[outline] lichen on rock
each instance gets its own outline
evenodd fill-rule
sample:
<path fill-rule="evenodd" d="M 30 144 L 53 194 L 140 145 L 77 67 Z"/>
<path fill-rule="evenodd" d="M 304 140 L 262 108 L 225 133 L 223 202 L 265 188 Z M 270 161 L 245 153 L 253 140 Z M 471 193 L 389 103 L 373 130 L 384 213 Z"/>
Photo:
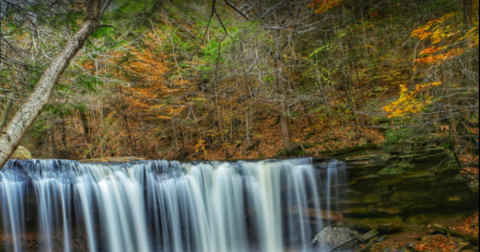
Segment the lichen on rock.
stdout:
<path fill-rule="evenodd" d="M 32 159 L 32 156 L 29 150 L 22 146 L 19 146 L 16 151 L 15 151 L 11 157 L 11 159 Z"/>

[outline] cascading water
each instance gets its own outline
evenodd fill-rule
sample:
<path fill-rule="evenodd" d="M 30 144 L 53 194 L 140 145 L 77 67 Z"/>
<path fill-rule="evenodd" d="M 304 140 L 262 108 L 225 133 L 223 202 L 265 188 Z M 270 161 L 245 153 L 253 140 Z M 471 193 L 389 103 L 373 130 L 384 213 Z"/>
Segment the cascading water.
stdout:
<path fill-rule="evenodd" d="M 168 161 L 150 161 L 122 164 L 85 164 L 72 161 L 54 160 L 10 161 L 0 173 L 0 199 L 3 224 L 3 238 L 6 250 L 14 252 L 31 251 L 150 252 L 278 252 L 297 251 L 309 243 L 317 232 L 329 224 L 325 215 L 336 207 L 331 197 L 336 195 L 345 178 L 344 170 L 339 163 L 332 163 L 324 169 L 314 169 L 311 159 L 282 160 L 284 161 L 183 163 Z"/>

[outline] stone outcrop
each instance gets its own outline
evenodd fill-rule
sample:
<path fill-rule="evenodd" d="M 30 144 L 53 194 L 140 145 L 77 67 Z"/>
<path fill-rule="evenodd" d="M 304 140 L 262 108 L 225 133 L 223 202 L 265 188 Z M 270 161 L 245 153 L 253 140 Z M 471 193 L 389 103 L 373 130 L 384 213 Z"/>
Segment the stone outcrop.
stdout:
<path fill-rule="evenodd" d="M 11 157 L 11 159 L 32 159 L 32 156 L 29 150 L 22 146 L 19 146 L 16 151 L 15 151 Z"/>
<path fill-rule="evenodd" d="M 303 251 L 319 251 L 317 252 L 325 251 L 329 251 L 337 247 L 354 240 L 358 238 L 359 236 L 358 232 L 351 230 L 347 228 L 337 227 L 327 227 L 317 234 L 314 239 L 311 245 Z"/>
<path fill-rule="evenodd" d="M 85 163 L 122 163 L 135 162 L 142 161 L 146 160 L 144 158 L 134 157 L 108 157 L 104 158 L 100 158 L 92 159 L 80 160 L 80 162 Z"/>
<path fill-rule="evenodd" d="M 386 152 L 379 148 L 375 148 L 353 151 L 348 151 L 343 154 L 336 154 L 329 157 L 345 161 L 349 176 L 349 184 L 346 190 L 339 196 L 340 208 L 344 217 L 345 224 L 356 229 L 375 229 L 390 231 L 401 229 L 406 226 L 409 221 L 417 216 L 428 214 L 452 215 L 470 211 L 478 206 L 478 193 L 471 192 L 465 181 L 461 180 L 459 167 L 452 156 L 444 148 L 432 146 L 427 148 L 423 147 L 410 150 Z M 325 164 L 326 160 L 318 159 L 313 160 L 319 168 Z"/>

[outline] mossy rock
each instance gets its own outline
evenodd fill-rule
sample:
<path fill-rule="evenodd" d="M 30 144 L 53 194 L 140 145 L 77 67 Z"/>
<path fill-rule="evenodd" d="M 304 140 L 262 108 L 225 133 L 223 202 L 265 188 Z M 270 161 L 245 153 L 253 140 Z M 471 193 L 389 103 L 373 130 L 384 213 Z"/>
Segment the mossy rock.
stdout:
<path fill-rule="evenodd" d="M 15 151 L 11 157 L 11 159 L 24 159 L 22 160 L 28 159 L 32 159 L 32 156 L 29 150 L 22 146 L 19 146 L 16 151 Z"/>
<path fill-rule="evenodd" d="M 384 232 L 389 232 L 400 231 L 406 227 L 406 223 L 403 222 L 402 218 L 398 216 L 396 216 L 389 218 L 365 218 L 361 219 L 347 218 L 344 220 L 348 227 L 349 226 L 354 227 L 358 229 L 369 229 L 367 230 L 375 229 Z"/>

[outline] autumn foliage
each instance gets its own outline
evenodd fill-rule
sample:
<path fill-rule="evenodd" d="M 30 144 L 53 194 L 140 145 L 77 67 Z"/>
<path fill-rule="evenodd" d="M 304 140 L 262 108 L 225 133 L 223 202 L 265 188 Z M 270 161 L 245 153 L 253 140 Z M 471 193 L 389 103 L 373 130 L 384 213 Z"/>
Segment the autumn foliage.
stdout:
<path fill-rule="evenodd" d="M 126 93 L 127 100 L 132 108 L 143 112 L 147 116 L 152 116 L 158 119 L 168 119 L 179 114 L 184 110 L 185 106 L 180 103 L 173 102 L 169 103 L 164 103 L 168 98 L 179 95 L 187 90 L 191 89 L 192 82 L 184 79 L 179 76 L 174 76 L 173 72 L 175 72 L 173 60 L 173 55 L 166 54 L 162 49 L 162 44 L 165 43 L 166 35 L 159 30 L 154 30 L 146 35 L 144 39 L 142 48 L 136 48 L 129 46 L 128 49 L 121 57 L 130 57 L 129 63 L 125 66 L 125 73 L 129 80 L 134 80 L 132 84 L 127 85 L 124 89 Z"/>
<path fill-rule="evenodd" d="M 312 3 L 312 5 L 310 7 L 315 9 L 315 13 L 320 14 L 326 12 L 335 7 L 343 3 L 346 0 L 313 0 Z"/>
<path fill-rule="evenodd" d="M 462 23 L 457 20 L 454 20 L 462 18 L 459 13 L 454 12 L 446 15 L 441 18 L 430 21 L 425 25 L 414 30 L 411 35 L 412 38 L 418 38 L 423 41 L 429 41 L 429 46 L 420 52 L 420 58 L 415 60 L 416 63 L 425 64 L 440 64 L 444 61 L 463 54 L 465 52 L 470 48 L 478 46 L 479 42 L 478 36 L 478 20 L 476 20 L 475 27 L 470 29 L 465 34 L 459 25 Z M 464 42 L 469 42 L 467 49 L 461 46 Z"/>
<path fill-rule="evenodd" d="M 417 39 L 421 42 L 425 43 L 426 47 L 420 51 L 418 58 L 414 59 L 415 64 L 413 71 L 425 66 L 439 66 L 446 61 L 451 61 L 478 46 L 479 40 L 478 27 L 479 29 L 478 17 L 473 20 L 473 28 L 466 31 L 461 27 L 466 25 L 461 21 L 462 15 L 457 12 L 452 12 L 440 18 L 429 21 L 424 25 L 416 29 L 411 33 L 411 37 Z M 433 102 L 440 101 L 440 98 L 429 95 L 427 91 L 434 87 L 442 85 L 438 80 L 437 82 L 422 84 L 416 84 L 413 90 L 409 90 L 406 84 L 401 84 L 400 98 L 389 105 L 385 106 L 385 110 L 389 115 L 390 118 L 407 116 L 410 114 L 419 114 Z M 451 83 L 449 87 L 460 89 L 458 83 Z M 427 95 L 419 99 L 419 95 L 427 93 Z"/>
<path fill-rule="evenodd" d="M 452 1 L 425 0 L 353 1 L 349 0 L 267 1 L 236 1 L 237 11 L 221 1 L 175 1 L 148 0 L 144 1 L 118 1 L 104 17 L 104 23 L 115 27 L 99 27 L 60 80 L 50 102 L 22 142 L 37 158 L 62 158 L 78 160 L 113 157 L 139 157 L 148 159 L 198 160 L 260 159 L 290 156 L 325 156 L 348 147 L 363 151 L 373 146 L 384 151 L 407 151 L 413 148 L 444 148 L 453 158 L 443 162 L 460 166 L 462 177 L 473 191 L 478 192 L 479 104 L 479 39 L 478 0 Z M 33 33 L 13 15 L 2 17 L 0 85 L 0 126 L 7 122 L 31 92 L 44 69 L 73 30 L 84 20 L 81 6 L 70 11 L 67 23 L 60 23 L 54 34 Z M 454 251 L 457 240 L 434 229 L 427 232 L 423 230 L 390 236 L 383 242 L 375 242 L 369 251 L 385 251 L 389 249 L 424 251 Z M 459 235 L 478 236 L 478 213 L 453 224 L 442 227 Z M 287 131 L 293 150 L 287 152 L 284 137 Z M 401 162 L 409 163 L 409 154 Z"/>
<path fill-rule="evenodd" d="M 313 156 L 347 147 L 415 142 L 417 137 L 446 146 L 460 146 L 459 159 L 476 150 L 478 79 L 478 7 L 478 1 L 473 1 L 472 18 L 466 17 L 467 9 L 456 1 L 367 1 L 325 0 L 280 2 L 270 1 L 265 13 L 260 13 L 261 7 L 239 9 L 249 14 L 246 19 L 236 11 L 217 1 L 217 10 L 222 23 L 214 14 L 211 18 L 211 1 L 189 2 L 181 6 L 166 1 L 159 7 L 159 0 L 148 0 L 146 9 L 129 1 L 118 7 L 118 15 L 132 17 L 128 24 L 118 22 L 118 16 L 106 17 L 117 29 L 102 27 L 97 31 L 62 79 L 49 106 L 26 139 L 36 156 L 80 159 L 110 156 L 138 156 L 154 159 L 249 159 L 281 156 L 286 154 L 282 134 L 288 130 L 294 150 L 292 154 L 299 156 Z M 27 70 L 40 68 L 44 63 L 36 59 L 35 64 L 9 73 L 0 70 L 0 102 L 2 110 L 8 103 L 8 97 L 14 97 L 13 109 L 28 95 L 28 81 L 40 77 Z M 30 62 L 32 55 L 41 58 L 43 48 L 31 41 L 31 35 L 23 32 L 14 35 L 21 50 L 15 52 L 19 62 Z M 135 24 L 136 17 L 133 13 L 142 13 L 146 17 Z M 1 28 L 13 32 L 15 27 L 5 26 Z"/>
<path fill-rule="evenodd" d="M 393 102 L 385 107 L 385 111 L 389 114 L 389 118 L 408 116 L 410 114 L 421 113 L 427 106 L 431 104 L 434 98 L 433 96 L 423 97 L 423 99 L 418 99 L 418 97 L 421 92 L 425 92 L 429 89 L 433 87 L 443 84 L 439 82 L 435 82 L 433 83 L 422 84 L 416 85 L 414 90 L 409 90 L 406 85 L 400 85 L 401 88 L 400 97 L 397 101 Z"/>

